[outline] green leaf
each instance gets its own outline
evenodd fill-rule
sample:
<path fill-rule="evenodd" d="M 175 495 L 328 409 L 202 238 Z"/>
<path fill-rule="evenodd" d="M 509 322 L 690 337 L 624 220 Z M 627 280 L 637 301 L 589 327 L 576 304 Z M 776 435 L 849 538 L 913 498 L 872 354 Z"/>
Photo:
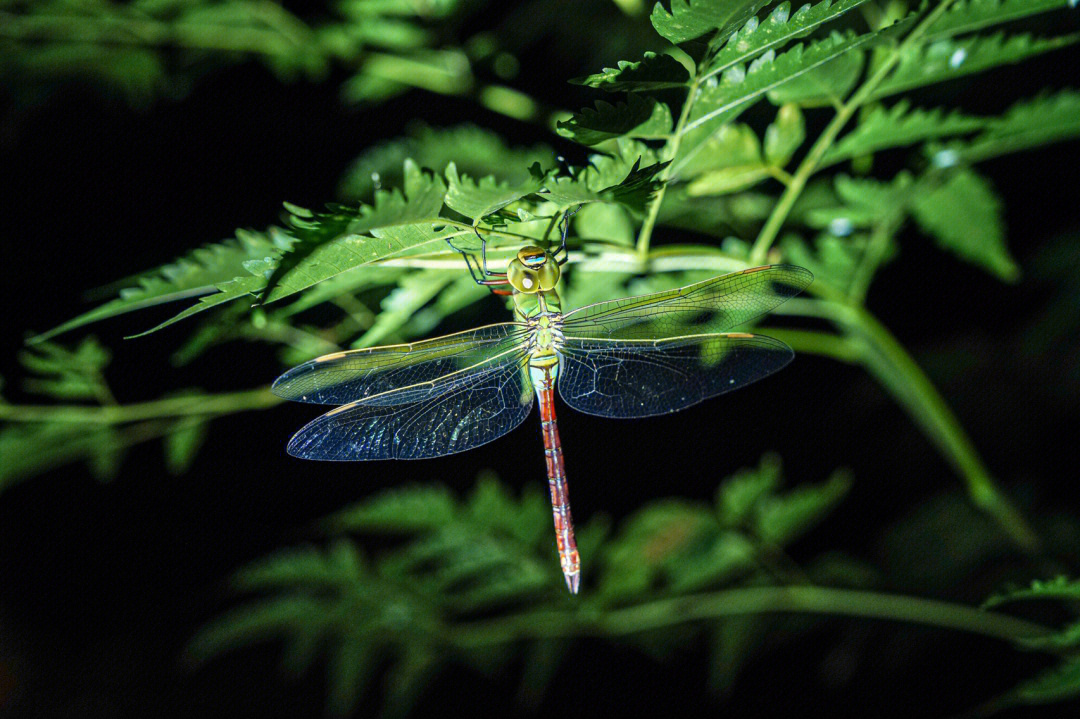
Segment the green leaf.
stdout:
<path fill-rule="evenodd" d="M 357 636 L 345 632 L 330 651 L 327 663 L 327 714 L 333 717 L 345 717 L 352 714 L 375 667 L 377 656 L 373 643 L 362 636 Z"/>
<path fill-rule="evenodd" d="M 784 546 L 821 521 L 846 495 L 852 483 L 850 475 L 843 471 L 836 471 L 824 484 L 812 486 L 804 485 L 782 495 L 764 498 L 757 506 L 754 528 L 757 536 L 776 545 Z"/>
<path fill-rule="evenodd" d="M 1003 65 L 1017 63 L 1042 54 L 1074 44 L 1080 39 L 1080 33 L 1046 39 L 1035 38 L 1028 34 L 1008 35 L 998 33 L 990 36 L 974 36 L 958 39 L 946 39 L 923 45 L 912 45 L 905 50 L 897 67 L 875 90 L 872 97 L 878 99 L 894 94 L 981 72 Z"/>
<path fill-rule="evenodd" d="M 355 200 L 370 198 L 376 189 L 401 185 L 404 179 L 403 164 L 410 157 L 418 166 L 430 168 L 441 175 L 452 161 L 460 173 L 478 177 L 492 175 L 513 185 L 530 179 L 529 167 L 536 162 L 549 163 L 555 154 L 549 146 L 539 144 L 528 147 L 509 146 L 498 133 L 469 124 L 465 124 L 444 128 L 434 128 L 420 124 L 411 124 L 405 136 L 374 145 L 357 157 L 346 171 L 339 186 L 339 195 Z"/>
<path fill-rule="evenodd" d="M 387 491 L 337 513 L 328 518 L 325 523 L 329 531 L 337 533 L 346 532 L 389 532 L 410 534 L 415 532 L 436 530 L 453 522 L 459 510 L 457 502 L 445 487 L 438 486 L 417 485 Z"/>
<path fill-rule="evenodd" d="M 1073 622 L 1058 631 L 1046 635 L 1020 639 L 1019 643 L 1026 648 L 1034 650 L 1047 650 L 1056 652 L 1080 647 L 1080 622 Z"/>
<path fill-rule="evenodd" d="M 706 123 L 728 121 L 766 93 L 870 42 L 877 37 L 877 32 L 862 35 L 833 33 L 830 37 L 806 46 L 800 44 L 777 56 L 771 50 L 754 60 L 746 70 L 740 65 L 730 68 L 721 75 L 716 83 L 707 82 L 695 102 L 685 129 L 688 132 Z"/>
<path fill-rule="evenodd" d="M 258 233 L 238 230 L 235 239 L 199 248 L 172 263 L 165 265 L 132 279 L 138 285 L 120 291 L 119 297 L 31 339 L 31 343 L 39 342 L 79 327 L 140 309 L 213 292 L 216 285 L 234 278 L 242 271 L 244 262 L 275 257 L 293 243 L 294 239 L 273 228 L 265 233 Z"/>
<path fill-rule="evenodd" d="M 705 78 L 721 73 L 732 67 L 748 61 L 770 49 L 778 50 L 790 41 L 807 35 L 823 25 L 831 22 L 850 10 L 868 1 L 866 0 L 823 0 L 815 5 L 804 4 L 792 15 L 790 11 L 790 2 L 783 2 L 773 9 L 765 20 L 758 22 L 756 17 L 750 18 L 743 27 L 730 37 L 724 47 L 710 58 L 701 76 Z"/>
<path fill-rule="evenodd" d="M 989 123 L 986 119 L 964 115 L 957 111 L 948 112 L 939 108 L 930 110 L 910 109 L 910 103 L 904 100 L 889 108 L 877 106 L 864 115 L 856 128 L 845 135 L 828 150 L 820 163 L 820 167 L 824 167 L 893 148 L 907 146 L 932 139 L 973 133 L 986 127 Z"/>
<path fill-rule="evenodd" d="M 407 248 L 394 242 L 378 242 L 377 230 L 390 231 L 394 228 L 433 222 L 438 219 L 447 190 L 442 180 L 431 172 L 422 170 L 410 160 L 404 162 L 404 193 L 396 189 L 376 192 L 373 205 L 360 204 L 357 209 L 337 208 L 325 213 L 293 212 L 290 218 L 291 232 L 297 239 L 288 252 L 282 256 L 271 273 L 262 292 L 262 302 L 271 302 L 347 269 L 400 253 Z M 309 258 L 318 262 L 315 252 L 326 245 L 337 242 L 342 246 L 364 234 L 373 234 L 366 242 L 353 242 L 350 248 L 353 259 L 344 267 L 338 266 L 329 274 L 323 271 L 318 279 L 311 281 L 311 267 L 306 265 Z"/>
<path fill-rule="evenodd" d="M 1073 656 L 1064 659 L 1054 666 L 1013 688 L 1000 701 L 1005 704 L 1044 704 L 1072 699 L 1080 695 L 1080 656 Z"/>
<path fill-rule="evenodd" d="M 776 119 L 766 129 L 764 140 L 764 151 L 766 160 L 773 166 L 782 168 L 786 165 L 805 139 L 805 126 L 803 116 L 797 104 L 785 104 L 779 109 Z"/>
<path fill-rule="evenodd" d="M 717 33 L 713 42 L 723 41 L 738 27 L 755 15 L 770 0 L 670 0 L 671 12 L 667 11 L 660 2 L 656 2 L 650 17 L 653 26 L 660 35 L 676 45 L 695 40 L 709 34 Z"/>
<path fill-rule="evenodd" d="M 685 67 L 670 55 L 645 52 L 642 60 L 635 62 L 619 60 L 617 68 L 604 68 L 601 72 L 581 78 L 571 79 L 571 83 L 592 87 L 611 92 L 625 91 L 632 92 L 651 91 L 685 87 L 691 78 Z"/>
<path fill-rule="evenodd" d="M 419 270 L 405 276 L 394 290 L 385 297 L 380 305 L 381 309 L 371 327 L 352 344 L 352 348 L 371 347 L 381 343 L 398 332 L 426 305 L 456 279 L 454 275 L 441 269 Z"/>
<path fill-rule="evenodd" d="M 642 156 L 633 156 L 633 152 L 640 151 L 651 157 L 656 157 L 654 153 L 635 142 L 620 138 L 617 142 L 623 150 L 618 157 L 594 156 L 591 160 L 591 165 L 576 170 L 571 175 L 554 175 L 549 177 L 539 197 L 552 204 L 557 212 L 585 204 L 594 203 L 618 204 L 636 212 L 641 212 L 648 201 L 663 183 L 656 178 L 668 164 L 659 162 L 640 168 Z"/>
<path fill-rule="evenodd" d="M 1074 580 L 1064 575 L 1060 575 L 1051 580 L 1034 580 L 1030 586 L 1022 588 L 1012 588 L 991 596 L 982 604 L 983 608 L 991 608 L 1018 601 L 1045 600 L 1080 601 L 1080 580 Z"/>
<path fill-rule="evenodd" d="M 986 131 L 966 143 L 951 146 L 942 151 L 955 153 L 955 159 L 963 159 L 969 162 L 977 162 L 1007 154 L 1080 137 L 1080 92 L 1073 90 L 1064 90 L 1055 94 L 1023 101 L 1013 106 L 1001 117 L 989 121 Z M 940 164 L 941 158 L 936 156 L 934 161 Z"/>
<path fill-rule="evenodd" d="M 455 164 L 451 162 L 446 169 L 448 188 L 445 194 L 445 203 L 450 208 L 473 220 L 473 226 L 477 225 L 487 216 L 539 190 L 543 185 L 547 177 L 537 163 L 529 179 L 519 183 L 498 182 L 494 176 L 485 177 L 476 182 L 467 175 L 459 175 Z"/>
<path fill-rule="evenodd" d="M 181 475 L 190 467 L 204 441 L 208 431 L 208 423 L 201 418 L 196 417 L 177 423 L 176 429 L 165 437 L 164 443 L 166 466 L 172 475 Z"/>
<path fill-rule="evenodd" d="M 741 123 L 730 123 L 722 126 L 710 136 L 708 140 L 697 147 L 694 155 L 681 157 L 683 164 L 680 169 L 680 178 L 695 178 L 706 179 L 715 173 L 745 168 L 762 169 L 766 167 L 761 151 L 761 144 L 757 136 L 749 126 Z M 710 194 L 708 193 L 695 191 L 696 181 L 688 186 L 689 195 Z"/>
<path fill-rule="evenodd" d="M 853 51 L 839 56 L 823 64 L 768 92 L 769 101 L 776 105 L 796 103 L 804 107 L 816 107 L 830 105 L 838 105 L 849 93 L 861 77 L 865 58 L 864 52 Z"/>
<path fill-rule="evenodd" d="M 726 527 L 738 527 L 743 525 L 752 515 L 759 502 L 764 498 L 773 494 L 780 485 L 782 468 L 779 458 L 774 455 L 765 455 L 757 468 L 740 470 L 722 482 L 716 493 L 716 507 L 720 523 Z"/>
<path fill-rule="evenodd" d="M 312 632 L 330 619 L 326 603 L 304 595 L 284 595 L 254 602 L 221 616 L 200 630 L 188 644 L 186 654 L 188 660 L 197 663 L 202 663 L 222 653 L 294 632 L 298 626 L 309 627 Z"/>
<path fill-rule="evenodd" d="M 595 109 L 585 108 L 575 114 L 569 120 L 557 122 L 558 134 L 585 145 L 594 145 L 609 139 L 624 136 L 646 139 L 663 139 L 668 137 L 672 130 L 672 117 L 668 106 L 652 98 L 634 93 L 629 95 L 626 102 L 620 102 L 614 105 L 603 101 L 596 101 Z"/>
<path fill-rule="evenodd" d="M 999 201 L 988 182 L 973 171 L 965 169 L 958 171 L 938 186 L 914 195 L 911 204 L 913 215 L 922 229 L 936 237 L 940 245 L 951 251 L 962 259 L 982 267 L 1005 281 L 1015 281 L 1019 276 L 1019 269 L 1009 253 L 1005 242 L 1005 231 Z"/>
<path fill-rule="evenodd" d="M 952 4 L 948 11 L 927 28 L 926 35 L 927 39 L 934 39 L 977 31 L 995 25 L 1022 19 L 1036 14 L 1064 8 L 1075 8 L 1076 4 L 1074 0 L 961 0 Z"/>

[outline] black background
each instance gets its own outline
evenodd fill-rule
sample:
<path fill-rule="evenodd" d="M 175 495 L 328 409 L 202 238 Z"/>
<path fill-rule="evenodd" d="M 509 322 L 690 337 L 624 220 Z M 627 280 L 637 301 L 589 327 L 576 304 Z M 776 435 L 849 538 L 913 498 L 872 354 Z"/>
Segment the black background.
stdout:
<path fill-rule="evenodd" d="M 539 432 L 531 423 L 477 452 L 419 463 L 325 464 L 296 461 L 283 453 L 287 438 L 315 413 L 305 405 L 219 419 L 190 473 L 176 479 L 163 471 L 160 443 L 137 447 L 113 484 L 100 484 L 80 465 L 54 471 L 8 490 L 0 501 L 0 650 L 18 684 L 7 710 L 16 716 L 320 716 L 324 684 L 317 671 L 296 683 L 280 679 L 274 646 L 233 654 L 191 674 L 178 660 L 183 646 L 198 626 L 223 607 L 223 579 L 238 566 L 278 547 L 304 540 L 311 520 L 400 481 L 441 481 L 465 492 L 480 469 L 491 468 L 515 486 L 544 481 Z M 536 128 L 479 109 L 468 100 L 414 93 L 362 113 L 341 106 L 336 83 L 282 85 L 255 64 L 214 72 L 182 102 L 163 101 L 141 112 L 86 88 L 66 87 L 41 104 L 9 113 L 0 151 L 9 188 L 0 195 L 5 300 L 0 366 L 8 398 L 19 398 L 15 356 L 26 333 L 47 329 L 83 310 L 83 292 L 171 259 L 196 245 L 277 222 L 282 199 L 311 207 L 333 199 L 337 180 L 354 155 L 418 117 L 438 126 L 473 120 L 521 143 L 550 142 L 579 163 L 582 155 Z M 922 363 L 960 418 L 992 472 L 1025 506 L 1036 525 L 1054 513 L 1076 514 L 1077 347 L 1066 326 L 1043 355 L 1024 350 L 1023 329 L 1039 318 L 1076 270 L 1078 143 L 988 163 L 982 168 L 1004 198 L 1011 248 L 1026 275 L 1010 287 L 936 249 L 930 240 L 908 230 L 900 254 L 872 287 L 868 305 Z M 619 422 L 559 411 L 575 512 L 579 520 L 601 511 L 618 519 L 662 495 L 709 499 L 720 478 L 774 450 L 783 457 L 789 482 L 821 481 L 838 465 L 852 468 L 857 483 L 834 517 L 793 549 L 797 560 L 836 548 L 886 568 L 948 550 L 950 536 L 931 536 L 899 557 L 882 538 L 890 526 L 960 487 L 958 477 L 896 404 L 861 369 L 802 355 L 782 373 L 752 388 L 666 418 Z M 723 703 L 707 694 L 704 647 L 689 648 L 660 664 L 630 648 L 584 640 L 561 670 L 539 712 L 644 714 L 682 707 L 747 714 L 953 715 L 980 703 L 1046 662 L 988 639 L 862 620 L 837 620 L 756 660 Z M 188 368 L 174 369 L 167 359 L 186 333 L 183 325 L 131 342 L 119 338 L 171 315 L 168 307 L 123 317 L 92 329 L 116 351 L 109 378 L 121 401 L 151 399 L 167 388 L 198 386 L 223 392 L 268 383 L 280 369 L 265 346 L 229 344 Z M 996 112 L 1017 98 L 1074 80 L 1080 54 L 1071 50 L 927 93 L 924 104 L 953 99 L 971 111 Z M 458 707 L 467 715 L 492 716 L 511 712 L 518 666 L 491 678 L 458 669 L 443 673 L 420 702 L 417 715 Z M 544 66 L 543 73 L 524 73 L 514 83 L 555 106 L 579 107 L 593 96 L 562 81 L 590 70 L 572 50 L 547 58 L 541 45 L 521 58 L 523 67 Z M 1004 552 L 975 573 L 934 587 L 893 580 L 891 589 L 977 603 L 1013 571 L 1032 572 Z M 687 239 L 660 231 L 656 242 Z M 493 302 L 483 307 L 489 319 L 500 311 Z"/>

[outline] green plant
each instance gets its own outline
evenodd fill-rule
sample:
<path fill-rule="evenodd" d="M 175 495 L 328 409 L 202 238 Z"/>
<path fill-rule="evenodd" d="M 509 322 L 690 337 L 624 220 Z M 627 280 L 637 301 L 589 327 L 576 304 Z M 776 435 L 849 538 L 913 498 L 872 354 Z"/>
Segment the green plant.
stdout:
<path fill-rule="evenodd" d="M 291 675 L 310 670 L 319 655 L 327 656 L 328 713 L 348 715 L 389 658 L 380 699 L 386 714 L 405 714 L 440 667 L 458 663 L 486 673 L 506 665 L 514 654 L 525 658 L 518 696 L 527 703 L 537 702 L 577 638 L 601 637 L 659 657 L 705 638 L 709 647 L 711 684 L 718 690 L 730 685 L 765 633 L 812 630 L 814 623 L 782 629 L 773 613 L 839 614 L 927 624 L 1047 647 L 1049 631 L 1039 625 L 959 605 L 875 592 L 875 570 L 839 553 L 829 552 L 800 567 L 783 549 L 823 519 L 843 499 L 852 479 L 840 471 L 823 483 L 782 490 L 779 460 L 766 456 L 759 465 L 721 481 L 712 504 L 670 498 L 643 507 L 613 532 L 604 516 L 593 516 L 578 532 L 593 589 L 568 602 L 558 566 L 550 560 L 550 506 L 541 489 L 532 485 L 516 499 L 492 476 L 482 477 L 465 501 L 436 485 L 406 487 L 381 494 L 330 516 L 320 524 L 328 544 L 283 550 L 238 571 L 230 582 L 233 591 L 250 598 L 205 626 L 188 647 L 188 660 L 202 663 L 224 652 L 267 640 L 281 641 L 281 666 Z M 353 536 L 396 536 L 401 544 L 370 558 L 362 555 Z"/>
<path fill-rule="evenodd" d="M 919 107 L 917 90 L 1050 53 L 1080 40 L 1078 33 L 1035 36 L 1017 26 L 1076 5 L 1069 0 L 942 0 L 924 3 L 823 0 L 797 10 L 762 0 L 674 0 L 654 7 L 650 20 L 665 48 L 574 81 L 612 96 L 558 122 L 558 135 L 590 149 L 585 163 L 552 167 L 544 148 L 515 148 L 480 128 L 414 129 L 407 137 L 366 152 L 342 183 L 344 202 L 317 212 L 287 204 L 284 226 L 244 232 L 138 276 L 114 299 L 33 339 L 23 362 L 55 404 L 0 404 L 0 446 L 20 448 L 19 459 L 0 468 L 0 490 L 60 462 L 86 459 L 106 474 L 125 446 L 166 435 L 173 467 L 182 468 L 209 419 L 277 404 L 264 387 L 224 394 L 187 391 L 141 403 L 117 403 L 100 378 L 107 356 L 91 342 L 70 352 L 50 343 L 60 334 L 157 304 L 200 298 L 148 333 L 191 318 L 192 333 L 176 352 L 176 362 L 194 362 L 210 346 L 245 339 L 269 344 L 286 366 L 330 351 L 418 338 L 489 295 L 471 281 L 446 239 L 467 246 L 482 234 L 498 263 L 525 243 L 549 243 L 560 214 L 576 207 L 565 293 L 567 306 L 666 288 L 767 262 L 791 262 L 816 273 L 809 296 L 787 302 L 778 313 L 798 323 L 768 330 L 800 352 L 860 366 L 892 396 L 956 470 L 971 501 L 1028 553 L 1039 552 L 1040 538 L 996 482 L 945 400 L 903 346 L 866 306 L 875 275 L 920 231 L 953 257 L 1008 283 L 1021 276 L 1006 244 L 1001 204 L 978 163 L 1080 136 L 1080 90 L 1038 88 L 995 115 L 972 114 L 955 107 Z M 647 634 L 670 619 L 673 596 L 728 585 L 737 574 L 740 588 L 695 598 L 701 628 L 737 610 L 859 611 L 980 631 L 1015 640 L 1047 633 L 1045 629 L 960 607 L 804 585 L 813 571 L 791 565 L 780 550 L 788 539 L 783 529 L 734 532 L 725 499 L 716 512 L 672 502 L 648 508 L 606 544 L 598 570 L 600 589 L 579 607 L 543 608 L 556 600 L 545 535 L 516 536 L 550 522 L 532 495 L 515 504 L 489 483 L 468 503 L 429 488 L 372 500 L 333 525 L 336 532 L 386 527 L 413 537 L 404 548 L 364 563 L 353 541 L 343 538 L 330 549 L 286 554 L 240 575 L 238 588 L 284 593 L 211 626 L 192 647 L 200 657 L 272 632 L 289 636 L 286 664 L 305 668 L 320 641 L 335 649 L 330 706 L 343 713 L 355 700 L 351 678 L 367 674 L 374 641 L 343 609 L 359 601 L 418 619 L 401 630 L 431 629 L 430 642 L 391 641 L 378 649 L 396 657 L 394 686 L 413 697 L 423 677 L 478 637 L 490 637 L 490 654 L 475 652 L 476 662 L 493 661 L 512 639 L 533 639 L 538 677 L 525 680 L 530 692 L 539 691 L 569 636 Z M 674 550 L 657 563 L 641 560 L 668 520 L 701 529 L 706 557 Z M 520 522 L 465 531 L 481 500 Z M 747 505 L 784 507 L 765 466 Z M 724 622 L 714 630 L 728 633 L 717 652 L 749 643 L 755 625 Z M 804 496 L 832 498 L 806 508 L 808 522 L 829 506 L 845 485 L 838 479 Z M 454 628 L 480 609 L 507 612 L 506 618 Z M 604 527 L 599 518 L 582 529 L 581 544 L 599 543 Z M 377 588 L 391 578 L 410 589 L 401 598 Z M 1076 695 L 1077 687 L 1062 680 L 1054 696 Z M 658 242 L 668 231 L 692 240 L 679 244 Z M 762 576 L 794 586 L 756 586 Z M 517 602 L 540 608 L 520 618 Z M 1021 691 L 1008 701 L 1035 701 Z"/>

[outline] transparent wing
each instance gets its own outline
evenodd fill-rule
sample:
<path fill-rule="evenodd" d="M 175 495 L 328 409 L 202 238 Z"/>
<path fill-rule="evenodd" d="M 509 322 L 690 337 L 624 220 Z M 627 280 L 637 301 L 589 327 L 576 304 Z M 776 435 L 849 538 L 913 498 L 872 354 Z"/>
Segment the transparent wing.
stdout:
<path fill-rule="evenodd" d="M 560 394 L 567 405 L 583 413 L 616 418 L 632 418 L 653 416 L 678 411 L 706 399 L 744 386 L 776 372 L 791 361 L 794 352 L 784 343 L 768 337 L 740 333 L 698 335 L 648 341 L 624 340 L 569 339 L 561 349 L 562 359 L 557 382 Z"/>
<path fill-rule="evenodd" d="M 527 377 L 527 354 L 522 350 L 504 356 L 497 362 L 488 362 L 479 368 L 436 383 L 437 389 L 420 396 L 408 386 L 380 396 L 381 401 L 360 400 L 333 410 L 310 422 L 291 439 L 287 449 L 291 455 L 307 459 L 340 460 L 416 459 L 447 455 L 474 448 L 500 437 L 518 426 L 530 413 L 534 393 Z M 388 395 L 402 395 L 406 401 L 398 401 Z"/>
<path fill-rule="evenodd" d="M 684 335 L 724 332 L 757 318 L 803 290 L 812 282 L 813 274 L 799 266 L 773 265 L 749 269 L 713 278 L 681 288 L 652 294 L 597 303 L 574 310 L 564 317 L 563 331 L 567 337 L 590 337 L 610 339 L 651 339 Z"/>
<path fill-rule="evenodd" d="M 433 385 L 441 378 L 482 366 L 502 356 L 523 342 L 527 331 L 524 325 L 516 323 L 502 323 L 413 343 L 346 351 L 323 356 L 292 368 L 273 383 L 272 393 L 287 399 L 322 404 L 344 404 L 365 398 L 372 402 L 403 403 L 420 399 L 438 390 Z M 410 386 L 414 387 L 411 392 L 391 395 L 391 391 Z"/>

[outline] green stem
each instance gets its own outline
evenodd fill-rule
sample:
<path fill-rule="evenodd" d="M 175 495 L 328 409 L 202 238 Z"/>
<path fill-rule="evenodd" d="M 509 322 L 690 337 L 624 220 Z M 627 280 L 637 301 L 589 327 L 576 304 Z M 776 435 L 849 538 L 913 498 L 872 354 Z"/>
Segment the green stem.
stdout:
<path fill-rule="evenodd" d="M 259 389 L 205 396 L 172 397 L 149 402 L 107 406 L 55 405 L 26 405 L 0 404 L 0 420 L 19 422 L 55 422 L 105 424 L 120 424 L 166 417 L 227 414 L 243 411 L 265 409 L 279 404 L 282 400 L 269 392 L 269 388 L 264 387 Z"/>
<path fill-rule="evenodd" d="M 771 246 L 810 178 L 844 126 L 898 63 L 906 50 L 918 40 L 928 27 L 944 13 L 955 0 L 943 0 L 892 52 L 878 68 L 840 108 L 803 159 L 759 234 L 752 248 L 750 259 L 754 265 L 763 263 Z"/>
<path fill-rule="evenodd" d="M 636 246 L 638 256 L 643 263 L 648 256 L 651 238 L 666 191 L 674 163 L 681 144 L 682 134 L 699 87 L 700 79 L 696 76 L 689 87 L 685 101 L 667 146 L 669 164 L 658 177 L 663 183 L 650 204 L 649 210 L 638 236 Z"/>
<path fill-rule="evenodd" d="M 962 477 L 973 502 L 993 517 L 1021 548 L 1033 553 L 1039 546 L 1038 537 L 1008 498 L 996 485 L 963 428 L 934 385 L 891 333 L 863 308 L 853 307 L 852 330 L 867 340 L 869 352 L 864 353 L 863 364 L 909 411 Z"/>
<path fill-rule="evenodd" d="M 451 630 L 450 640 L 460 646 L 487 646 L 527 639 L 585 636 L 621 636 L 727 616 L 784 612 L 839 615 L 898 621 L 950 629 L 1011 641 L 1046 635 L 1052 631 L 1043 626 L 1005 615 L 942 601 L 866 591 L 797 585 L 793 586 L 743 588 L 656 601 L 607 612 L 538 612 L 494 620 L 469 623 Z"/>

